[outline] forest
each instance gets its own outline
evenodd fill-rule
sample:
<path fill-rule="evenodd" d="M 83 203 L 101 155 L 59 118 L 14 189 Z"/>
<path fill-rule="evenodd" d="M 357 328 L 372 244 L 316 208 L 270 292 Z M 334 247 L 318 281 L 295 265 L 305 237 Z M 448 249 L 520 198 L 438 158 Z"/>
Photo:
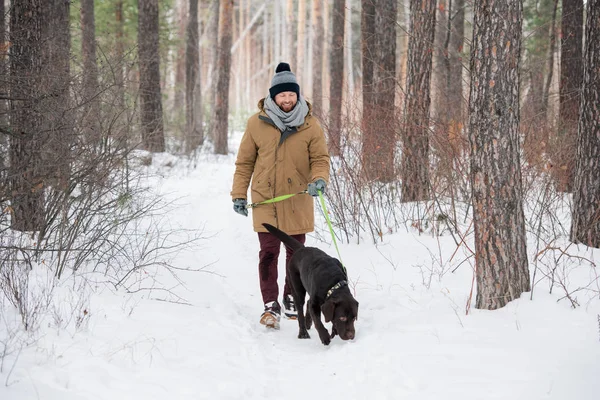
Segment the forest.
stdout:
<path fill-rule="evenodd" d="M 153 263 L 152 254 L 172 248 L 161 239 L 176 233 L 160 230 L 142 236 L 140 219 L 169 208 L 140 184 L 139 166 L 151 164 L 155 154 L 168 153 L 188 160 L 191 166 L 203 151 L 222 156 L 235 152 L 229 142 L 233 132 L 244 130 L 246 119 L 257 111 L 256 104 L 265 95 L 278 62 L 289 62 L 312 109 L 324 128 L 333 162 L 328 202 L 339 241 L 381 243 L 388 234 L 410 227 L 418 232 L 450 234 L 458 248 L 466 248 L 476 276 L 476 308 L 497 309 L 531 289 L 537 273 L 553 277 L 552 265 L 539 266 L 542 261 L 570 256 L 571 244 L 600 248 L 600 0 L 436 0 L 220 0 L 0 0 L 0 105 L 1 207 L 0 284 L 3 295 L 20 313 L 26 330 L 37 318 L 26 298 L 28 272 L 41 263 L 59 279 L 76 271 L 105 270 L 116 287 L 138 270 Z M 526 233 L 536 236 L 535 261 L 526 247 Z M 192 234 L 171 246 L 188 246 L 196 240 Z M 566 227 L 557 216 L 569 213 L 571 225 Z"/>

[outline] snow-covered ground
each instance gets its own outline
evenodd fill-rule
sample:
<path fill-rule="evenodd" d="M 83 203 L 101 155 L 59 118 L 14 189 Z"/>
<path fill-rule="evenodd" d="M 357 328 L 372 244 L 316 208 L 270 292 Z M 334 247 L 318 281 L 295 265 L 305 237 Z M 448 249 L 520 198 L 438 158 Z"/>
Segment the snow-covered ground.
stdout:
<path fill-rule="evenodd" d="M 204 269 L 200 272 L 178 272 L 183 284 L 172 289 L 189 304 L 158 301 L 156 292 L 142 292 L 131 295 L 103 289 L 89 299 L 87 321 L 77 330 L 42 326 L 38 342 L 3 358 L 0 376 L 0 400 L 161 399 L 416 399 L 423 400 L 512 399 L 599 400 L 600 394 L 600 299 L 579 291 L 580 307 L 573 309 L 558 289 L 551 294 L 543 281 L 536 286 L 533 301 L 528 294 L 497 311 L 472 310 L 464 315 L 474 273 L 466 262 L 453 273 L 447 269 L 456 267 L 466 257 L 461 250 L 441 276 L 431 254 L 448 261 L 457 247 L 448 235 L 439 238 L 408 231 L 386 236 L 383 244 L 340 244 L 340 251 L 360 306 L 355 341 L 344 342 L 337 336 L 327 348 L 321 344 L 313 328 L 310 340 L 297 340 L 297 322 L 282 320 L 281 331 L 267 331 L 258 322 L 262 309 L 257 272 L 258 241 L 249 219 L 234 213 L 229 195 L 234 166 L 234 155 L 220 157 L 204 154 L 195 169 L 182 162 L 164 168 L 158 156 L 152 168 L 159 169 L 163 176 L 152 178 L 152 185 L 180 205 L 169 210 L 169 223 L 182 228 L 203 229 L 201 247 L 179 254 L 171 263 L 182 268 Z M 585 285 L 597 278 L 597 271 L 584 262 L 570 276 L 572 286 Z M 335 248 L 309 236 L 306 244 L 316 246 L 335 256 Z M 580 248 L 581 255 L 598 261 L 600 252 Z M 280 261 L 280 282 L 283 278 L 283 248 Z M 239 133 L 230 145 L 237 149 Z M 170 285 L 167 275 L 162 281 Z"/>

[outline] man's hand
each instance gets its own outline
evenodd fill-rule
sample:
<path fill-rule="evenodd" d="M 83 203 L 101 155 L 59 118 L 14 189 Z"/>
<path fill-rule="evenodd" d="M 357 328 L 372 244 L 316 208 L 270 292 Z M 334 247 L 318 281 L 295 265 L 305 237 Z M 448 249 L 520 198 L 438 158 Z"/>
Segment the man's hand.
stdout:
<path fill-rule="evenodd" d="M 233 208 L 235 212 L 245 216 L 248 216 L 247 203 L 246 199 L 238 198 L 233 200 Z"/>
<path fill-rule="evenodd" d="M 326 182 L 321 178 L 320 178 L 315 181 L 308 184 L 308 192 L 311 196 L 316 197 L 319 195 L 319 191 L 323 193 L 325 192 L 326 184 Z"/>

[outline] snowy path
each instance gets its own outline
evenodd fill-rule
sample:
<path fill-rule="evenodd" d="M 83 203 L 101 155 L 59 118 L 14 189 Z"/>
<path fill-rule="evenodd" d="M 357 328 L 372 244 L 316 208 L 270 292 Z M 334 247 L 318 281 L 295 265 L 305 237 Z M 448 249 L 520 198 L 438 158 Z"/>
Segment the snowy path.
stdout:
<path fill-rule="evenodd" d="M 257 323 L 262 309 L 258 286 L 257 263 L 258 242 L 250 221 L 232 212 L 229 194 L 234 157 L 215 158 L 209 156 L 195 171 L 161 180 L 160 189 L 184 205 L 171 213 L 172 222 L 187 228 L 206 227 L 202 249 L 173 261 L 179 266 L 196 268 L 206 265 L 213 273 L 181 273 L 187 287 L 179 292 L 192 306 L 161 302 L 107 292 L 93 297 L 89 329 L 71 336 L 49 330 L 38 345 L 23 352 L 8 380 L 9 386 L 0 386 L 1 400 L 26 399 L 271 399 L 501 399 L 522 400 L 555 399 L 597 400 L 600 390 L 600 344 L 596 314 L 600 312 L 598 301 L 576 311 L 540 290 L 533 302 L 524 298 L 496 312 L 473 311 L 471 316 L 464 316 L 464 306 L 470 289 L 471 271 L 464 267 L 425 288 L 417 265 L 432 266 L 427 246 L 438 249 L 435 238 L 398 233 L 378 250 L 369 244 L 340 246 L 360 304 L 356 341 L 344 342 L 336 337 L 328 347 L 322 346 L 313 328 L 311 340 L 297 340 L 297 322 L 284 320 L 280 331 L 267 331 Z M 448 258 L 455 248 L 450 239 L 441 238 L 442 253 Z M 308 243 L 335 255 L 335 250 L 308 238 Z M 6 364 L 0 376 L 3 385 L 8 375 Z M 396 270 L 384 257 L 397 263 Z"/>

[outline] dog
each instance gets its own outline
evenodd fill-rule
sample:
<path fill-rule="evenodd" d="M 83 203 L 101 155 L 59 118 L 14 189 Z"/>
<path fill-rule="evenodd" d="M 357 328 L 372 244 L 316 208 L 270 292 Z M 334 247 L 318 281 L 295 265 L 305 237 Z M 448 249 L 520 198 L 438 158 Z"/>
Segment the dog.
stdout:
<path fill-rule="evenodd" d="M 342 340 L 352 340 L 355 336 L 355 330 L 354 323 L 357 318 L 359 304 L 352 295 L 348 286 L 346 272 L 341 262 L 317 248 L 305 246 L 274 226 L 264 223 L 263 226 L 294 252 L 287 266 L 287 278 L 290 285 L 298 314 L 299 331 L 298 338 L 303 339 L 310 338 L 308 331 L 313 322 L 323 344 L 327 346 L 337 333 Z M 332 331 L 330 335 L 321 321 L 321 312 L 326 322 L 332 322 Z M 307 292 L 310 298 L 307 302 L 307 311 L 305 316 L 303 309 Z"/>

